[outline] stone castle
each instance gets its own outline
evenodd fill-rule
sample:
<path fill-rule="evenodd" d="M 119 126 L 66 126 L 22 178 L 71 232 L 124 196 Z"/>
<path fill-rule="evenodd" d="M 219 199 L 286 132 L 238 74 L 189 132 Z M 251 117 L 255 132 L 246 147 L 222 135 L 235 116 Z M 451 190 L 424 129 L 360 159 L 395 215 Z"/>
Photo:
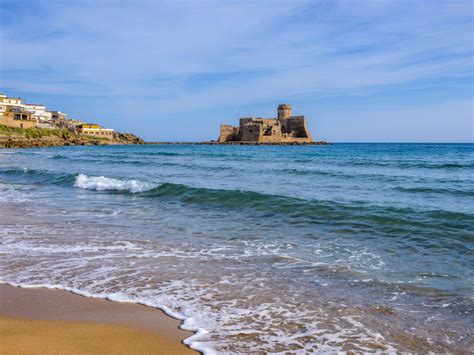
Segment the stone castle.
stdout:
<path fill-rule="evenodd" d="M 220 130 L 219 143 L 241 142 L 270 143 L 313 143 L 311 136 L 307 129 L 305 116 L 292 116 L 292 109 L 290 105 L 286 104 L 282 104 L 278 106 L 278 118 L 267 118 L 251 117 L 241 118 L 239 127 L 224 124 L 220 126 Z"/>

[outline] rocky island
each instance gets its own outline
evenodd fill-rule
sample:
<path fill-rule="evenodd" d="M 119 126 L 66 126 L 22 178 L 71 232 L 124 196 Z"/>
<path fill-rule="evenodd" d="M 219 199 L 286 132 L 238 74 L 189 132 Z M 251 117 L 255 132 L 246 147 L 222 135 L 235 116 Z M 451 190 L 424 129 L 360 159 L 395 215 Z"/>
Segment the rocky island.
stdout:
<path fill-rule="evenodd" d="M 245 117 L 239 119 L 240 123 L 238 127 L 224 124 L 220 126 L 220 135 L 217 143 L 226 144 L 274 144 L 278 145 L 301 144 L 324 144 L 327 142 L 314 142 L 307 128 L 305 116 L 292 116 L 292 107 L 288 104 L 279 104 L 277 111 L 277 118 Z"/>

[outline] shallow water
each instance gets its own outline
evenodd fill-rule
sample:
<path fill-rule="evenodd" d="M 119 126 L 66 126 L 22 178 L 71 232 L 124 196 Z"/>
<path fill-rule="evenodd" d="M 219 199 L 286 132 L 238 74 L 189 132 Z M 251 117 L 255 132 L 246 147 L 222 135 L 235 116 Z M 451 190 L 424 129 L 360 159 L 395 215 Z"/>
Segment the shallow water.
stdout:
<path fill-rule="evenodd" d="M 474 145 L 374 144 L 339 144 L 331 146 L 276 147 L 179 145 L 164 146 L 69 147 L 0 151 L 0 281 L 23 285 L 39 285 L 66 289 L 90 296 L 138 302 L 164 309 L 167 313 L 184 320 L 183 327 L 198 332 L 186 341 L 191 347 L 207 352 L 311 352 L 347 350 L 364 351 L 438 351 L 465 352 L 473 350 L 474 276 Z"/>

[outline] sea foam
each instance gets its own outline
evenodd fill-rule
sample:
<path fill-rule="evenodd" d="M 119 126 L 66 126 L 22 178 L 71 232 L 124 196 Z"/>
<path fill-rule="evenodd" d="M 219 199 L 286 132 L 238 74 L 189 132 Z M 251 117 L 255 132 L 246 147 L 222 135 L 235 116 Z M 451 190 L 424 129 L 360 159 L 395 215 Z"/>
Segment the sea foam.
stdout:
<path fill-rule="evenodd" d="M 79 174 L 76 178 L 74 186 L 79 188 L 93 190 L 102 191 L 106 190 L 127 191 L 134 193 L 138 193 L 150 190 L 156 187 L 157 185 L 147 182 L 140 181 L 136 180 L 123 180 L 101 176 L 96 177 L 92 176 L 88 176 L 84 174 Z"/>

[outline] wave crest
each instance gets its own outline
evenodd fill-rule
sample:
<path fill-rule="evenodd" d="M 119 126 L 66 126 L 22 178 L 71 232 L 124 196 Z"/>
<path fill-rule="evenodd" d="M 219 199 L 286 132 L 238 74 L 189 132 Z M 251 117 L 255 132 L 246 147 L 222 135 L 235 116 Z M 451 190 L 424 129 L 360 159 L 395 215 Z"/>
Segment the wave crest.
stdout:
<path fill-rule="evenodd" d="M 127 191 L 133 193 L 138 193 L 154 189 L 157 185 L 151 183 L 135 180 L 123 180 L 101 176 L 96 177 L 94 176 L 88 176 L 84 174 L 79 174 L 76 178 L 74 186 L 79 188 L 92 190 L 103 191 L 109 190 L 120 191 Z"/>

